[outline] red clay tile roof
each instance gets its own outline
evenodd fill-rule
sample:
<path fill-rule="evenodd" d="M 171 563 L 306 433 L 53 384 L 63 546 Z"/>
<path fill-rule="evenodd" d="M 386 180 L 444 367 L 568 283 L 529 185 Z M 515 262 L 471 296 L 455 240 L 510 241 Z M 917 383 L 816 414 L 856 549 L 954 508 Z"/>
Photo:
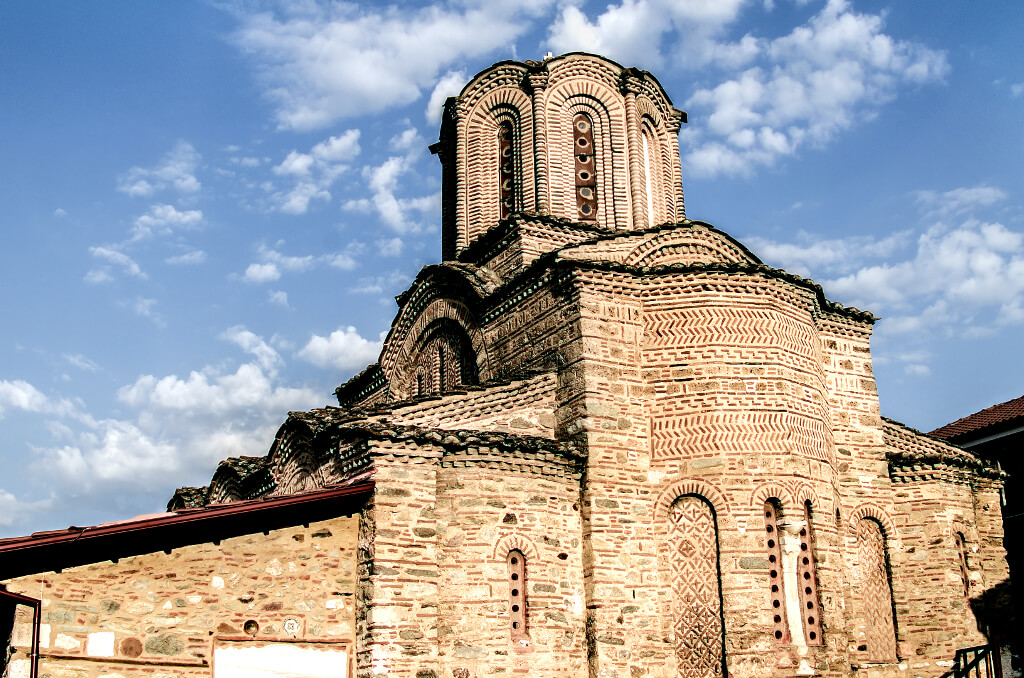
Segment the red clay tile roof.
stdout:
<path fill-rule="evenodd" d="M 953 441 L 987 428 L 1009 423 L 1019 419 L 1024 425 L 1024 396 L 992 406 L 931 431 L 930 435 L 941 439 Z"/>
<path fill-rule="evenodd" d="M 89 527 L 78 527 L 34 533 L 28 536 L 0 539 L 0 580 L 19 576 L 164 550 L 261 531 L 322 520 L 359 509 L 374 490 L 373 479 L 363 478 L 354 483 L 287 495 L 232 502 L 157 514 L 150 514 Z"/>

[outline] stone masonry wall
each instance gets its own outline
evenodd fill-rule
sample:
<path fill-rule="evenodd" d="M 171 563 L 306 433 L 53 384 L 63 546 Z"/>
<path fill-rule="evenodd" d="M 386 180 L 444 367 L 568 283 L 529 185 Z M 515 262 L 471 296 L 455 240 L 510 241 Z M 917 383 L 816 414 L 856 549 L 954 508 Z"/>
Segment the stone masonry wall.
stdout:
<path fill-rule="evenodd" d="M 41 658 L 40 674 L 58 678 L 109 678 L 135 676 L 210 676 L 214 647 L 243 647 L 275 641 L 299 647 L 340 649 L 346 652 L 351 676 L 354 668 L 357 517 L 340 517 L 325 521 L 178 548 L 169 553 L 160 552 L 23 577 L 6 582 L 8 590 L 42 599 Z M 14 675 L 28 675 L 27 645 L 31 631 L 17 633 Z M 260 627 L 250 635 L 244 627 L 251 619 Z"/>
<path fill-rule="evenodd" d="M 480 446 L 449 450 L 438 446 L 379 441 L 374 447 L 376 495 L 368 517 L 374 527 L 371 544 L 363 550 L 373 561 L 360 566 L 365 610 L 362 614 L 360 636 L 367 651 L 359 656 L 359 676 L 437 677 L 474 678 L 500 673 L 508 675 L 586 676 L 578 475 L 563 462 L 541 456 L 511 454 Z M 507 554 L 514 548 L 526 554 L 527 636 L 514 637 L 510 627 L 510 584 Z"/>
<path fill-rule="evenodd" d="M 678 495 L 699 494 L 714 506 L 717 518 L 722 610 L 726 631 L 725 654 L 731 677 L 805 674 L 840 675 L 845 671 L 845 641 L 835 633 L 842 607 L 838 538 L 835 525 L 833 492 L 835 448 L 830 423 L 813 294 L 788 282 L 760 275 L 694 273 L 650 277 L 644 289 L 643 372 L 650 389 L 651 469 L 660 498 L 655 521 L 668 522 L 668 508 Z M 779 525 L 791 525 L 792 537 L 778 536 L 788 550 L 803 522 L 804 502 L 811 501 L 818 598 L 823 607 L 825 645 L 806 645 L 799 605 L 788 604 L 790 638 L 775 641 L 770 571 L 777 571 L 795 597 L 798 586 L 794 573 L 769 560 L 763 503 L 773 497 L 782 508 Z M 685 578 L 669 578 L 670 569 L 658 586 L 666 600 L 689 594 Z M 700 646 L 685 634 L 675 639 L 682 652 L 695 652 Z M 701 557 L 714 558 L 713 547 Z"/>

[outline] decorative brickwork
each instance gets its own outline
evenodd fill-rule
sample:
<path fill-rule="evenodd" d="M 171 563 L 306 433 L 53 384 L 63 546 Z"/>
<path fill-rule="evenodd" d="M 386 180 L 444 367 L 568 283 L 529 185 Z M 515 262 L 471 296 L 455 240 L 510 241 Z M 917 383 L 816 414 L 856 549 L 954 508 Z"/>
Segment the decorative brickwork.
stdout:
<path fill-rule="evenodd" d="M 721 613 L 717 530 L 710 506 L 701 497 L 686 495 L 674 502 L 670 510 L 669 558 L 673 597 L 673 631 L 678 673 L 681 678 L 712 678 L 722 675 L 723 657 L 723 629 Z"/>
<path fill-rule="evenodd" d="M 893 617 L 893 602 L 885 537 L 880 524 L 872 518 L 862 518 L 857 523 L 858 569 L 857 575 L 858 600 L 861 617 L 862 633 L 857 636 L 857 650 L 867 661 L 880 662 L 896 660 L 896 641 Z"/>

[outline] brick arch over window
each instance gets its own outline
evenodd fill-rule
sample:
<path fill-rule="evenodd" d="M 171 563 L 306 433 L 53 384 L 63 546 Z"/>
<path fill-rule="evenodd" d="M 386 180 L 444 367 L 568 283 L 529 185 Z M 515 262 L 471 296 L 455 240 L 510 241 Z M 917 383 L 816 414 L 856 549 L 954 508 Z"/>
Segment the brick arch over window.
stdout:
<path fill-rule="evenodd" d="M 213 504 L 237 501 L 243 498 L 240 486 L 241 484 L 241 479 L 235 471 L 225 465 L 221 465 L 217 470 L 211 480 L 208 503 Z"/>
<path fill-rule="evenodd" d="M 290 418 L 281 427 L 267 456 L 268 466 L 278 493 L 289 493 L 310 489 L 313 482 L 325 460 L 314 451 L 313 442 L 314 434 L 305 422 L 295 418 Z"/>
<path fill-rule="evenodd" d="M 646 184 L 650 185 L 651 190 L 647 197 L 648 213 L 648 224 L 640 226 L 654 226 L 661 223 L 677 221 L 682 218 L 682 211 L 679 206 L 675 189 L 677 177 L 673 168 L 680 164 L 672 156 L 674 148 L 662 115 L 653 102 L 647 96 L 641 95 L 636 98 L 637 113 L 640 119 L 640 157 L 644 159 L 642 166 L 645 178 L 645 194 Z M 644 147 L 644 135 L 648 138 Z"/>
<path fill-rule="evenodd" d="M 718 678 L 725 675 L 725 630 L 722 609 L 721 575 L 717 517 L 712 504 L 703 496 L 696 494 L 683 494 L 673 500 L 660 520 L 665 526 L 665 533 L 660 546 L 660 559 L 663 580 L 669 588 L 671 631 L 676 658 L 677 674 L 680 678 Z"/>
<path fill-rule="evenodd" d="M 629 178 L 624 145 L 627 141 L 624 108 L 620 93 L 598 81 L 571 79 L 552 87 L 546 98 L 547 110 L 550 206 L 554 216 L 577 220 L 576 164 L 574 130 L 574 118 L 583 113 L 591 121 L 593 138 L 593 159 L 596 188 L 597 210 L 596 224 L 607 229 L 624 230 L 632 226 L 629 196 Z"/>
<path fill-rule="evenodd" d="M 457 248 L 462 249 L 495 225 L 501 217 L 501 166 L 499 132 L 504 125 L 511 129 L 512 176 L 514 184 L 513 210 L 520 210 L 534 203 L 534 174 L 532 163 L 526 160 L 533 157 L 532 141 L 533 133 L 531 100 L 520 88 L 502 87 L 484 95 L 469 111 L 465 117 L 462 146 L 459 150 L 458 165 L 462 176 L 459 200 L 462 204 L 458 243 Z"/>
<path fill-rule="evenodd" d="M 674 501 L 681 496 L 691 494 L 700 496 L 711 505 L 716 515 L 716 520 L 728 519 L 729 515 L 728 504 L 722 491 L 705 481 L 691 478 L 687 478 L 673 482 L 660 491 L 655 502 L 655 520 L 661 522 L 668 515 L 668 511 Z"/>
<path fill-rule="evenodd" d="M 476 357 L 471 340 L 463 327 L 457 323 L 445 319 L 441 319 L 427 327 L 423 334 L 410 366 L 409 394 L 414 396 L 452 391 L 464 385 L 478 384 L 479 378 Z"/>
<path fill-rule="evenodd" d="M 502 535 L 495 543 L 493 553 L 493 557 L 496 562 L 504 562 L 505 558 L 509 551 L 518 550 L 522 552 L 530 562 L 538 562 L 539 558 L 539 552 L 537 546 L 533 541 L 522 535 L 515 533 Z"/>
<path fill-rule="evenodd" d="M 624 264 L 643 266 L 663 265 L 673 263 L 763 263 L 741 244 L 725 234 L 702 222 L 689 222 L 689 228 L 656 231 L 638 245 L 625 257 Z"/>
<path fill-rule="evenodd" d="M 485 381 L 491 373 L 483 335 L 476 327 L 475 317 L 465 302 L 458 298 L 444 297 L 437 294 L 446 290 L 427 290 L 422 294 L 416 289 L 417 297 L 407 302 L 393 326 L 381 355 L 381 365 L 388 379 L 390 400 L 399 400 L 412 396 L 415 384 L 414 364 L 420 359 L 423 343 L 432 326 L 440 321 L 448 321 L 460 327 L 468 338 L 476 364 L 475 372 L 478 378 Z"/>

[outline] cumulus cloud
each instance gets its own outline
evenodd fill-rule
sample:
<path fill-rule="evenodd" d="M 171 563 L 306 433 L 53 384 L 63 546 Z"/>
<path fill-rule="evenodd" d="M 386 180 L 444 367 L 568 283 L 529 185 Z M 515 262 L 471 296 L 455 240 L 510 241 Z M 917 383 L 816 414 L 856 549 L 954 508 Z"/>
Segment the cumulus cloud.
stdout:
<path fill-rule="evenodd" d="M 816 242 L 811 234 L 800 234 L 796 242 L 776 242 L 752 238 L 751 247 L 770 265 L 783 267 L 819 281 L 829 298 L 882 316 L 874 333 L 883 346 L 892 346 L 889 357 L 903 364 L 903 373 L 911 377 L 929 375 L 930 343 L 936 335 L 953 335 L 965 338 L 985 336 L 1004 328 L 1024 325 L 1024 234 L 995 220 L 982 218 L 977 214 L 1002 202 L 1007 196 L 1000 189 L 984 186 L 959 188 L 943 192 L 922 190 L 914 196 L 928 225 L 919 229 L 902 231 L 883 237 L 862 236 Z"/>
<path fill-rule="evenodd" d="M 626 65 L 641 64 L 657 67 L 662 61 L 660 46 L 663 34 L 672 26 L 667 20 L 665 10 L 671 3 L 624 0 L 621 4 L 608 6 L 594 21 L 590 20 L 579 7 L 572 5 L 565 7 L 551 28 L 549 42 L 558 53 L 583 50 L 606 55 Z"/>
<path fill-rule="evenodd" d="M 242 278 L 247 282 L 256 283 L 272 282 L 279 279 L 281 274 L 276 264 L 268 262 L 263 263 L 253 263 L 248 266 Z"/>
<path fill-rule="evenodd" d="M 394 270 L 384 275 L 360 278 L 357 284 L 349 289 L 350 291 L 357 294 L 367 294 L 376 295 L 383 294 L 387 291 L 392 291 L 409 283 L 410 279 L 406 274 L 398 270 Z"/>
<path fill-rule="evenodd" d="M 371 341 L 360 336 L 355 327 L 350 326 L 333 331 L 328 337 L 313 335 L 305 346 L 297 353 L 298 357 L 318 367 L 350 370 L 363 367 L 376 361 L 383 346 L 383 340 Z"/>
<path fill-rule="evenodd" d="M 201 222 L 203 215 L 200 210 L 189 210 L 179 211 L 174 206 L 167 204 L 156 204 L 151 206 L 148 213 L 140 216 L 135 221 L 133 232 L 133 239 L 141 239 L 156 235 L 169 235 L 177 229 L 194 227 Z"/>
<path fill-rule="evenodd" d="M 279 291 L 270 291 L 268 294 L 268 301 L 272 304 L 280 306 L 284 308 L 289 308 L 288 297 L 287 292 L 278 290 Z"/>
<path fill-rule="evenodd" d="M 110 271 L 114 267 L 118 267 L 126 274 L 132 277 L 143 279 L 148 277 L 134 260 L 125 253 L 111 247 L 101 246 L 89 247 L 90 254 L 108 265 L 92 270 L 86 275 L 85 280 L 91 283 L 107 282 L 113 279 Z"/>
<path fill-rule="evenodd" d="M 189 142 L 179 141 L 176 145 L 161 161 L 155 168 L 132 167 L 118 182 L 117 189 L 133 197 L 148 197 L 158 192 L 169 189 L 185 194 L 191 194 L 201 190 L 201 184 L 194 174 L 201 157 Z"/>
<path fill-rule="evenodd" d="M 586 51 L 604 54 L 627 66 L 641 65 L 647 68 L 659 68 L 671 57 L 673 64 L 698 68 L 710 62 L 736 67 L 749 61 L 756 50 L 754 38 L 747 36 L 735 43 L 723 42 L 717 38 L 729 24 L 736 20 L 746 0 L 624 0 L 618 4 L 609 4 L 592 20 L 577 3 L 565 3 L 549 31 L 549 43 L 556 52 Z M 673 31 L 682 38 L 676 45 L 669 42 Z"/>
<path fill-rule="evenodd" d="M 348 163 L 360 153 L 359 139 L 360 131 L 353 129 L 339 135 L 331 137 L 313 146 L 308 154 L 293 149 L 281 163 L 273 168 L 273 172 L 279 176 L 291 178 L 295 182 L 290 189 L 276 192 L 272 196 L 281 212 L 292 214 L 303 214 L 307 212 L 312 202 L 316 200 L 327 201 L 331 199 L 329 188 L 348 167 Z"/>
<path fill-rule="evenodd" d="M 437 82 L 440 71 L 461 59 L 483 55 L 515 39 L 529 28 L 528 17 L 544 10 L 553 0 L 534 0 L 522 3 L 476 3 L 429 7 L 415 10 L 393 7 L 378 9 L 353 3 L 324 4 L 311 2 L 286 5 L 276 14 L 269 12 L 240 16 L 241 25 L 234 37 L 235 43 L 257 63 L 265 95 L 275 104 L 278 126 L 283 129 L 308 130 L 323 128 L 341 118 L 380 111 L 392 106 L 409 104 L 419 98 L 424 90 Z"/>
<path fill-rule="evenodd" d="M 458 96 L 467 81 L 466 71 L 462 70 L 449 70 L 438 80 L 431 93 L 425 111 L 425 117 L 428 123 L 435 126 L 441 122 L 445 102 L 449 97 Z"/>
<path fill-rule="evenodd" d="M 927 217 L 940 217 L 954 215 L 959 215 L 977 208 L 990 206 L 1006 199 L 1008 195 L 1000 188 L 984 185 L 970 187 L 961 187 L 943 192 L 928 190 L 918 191 L 916 197 L 918 205 L 925 210 Z"/>
<path fill-rule="evenodd" d="M 22 380 L 9 381 L 0 379 L 0 419 L 4 416 L 6 410 L 15 409 L 31 412 L 43 412 L 49 407 L 49 399 L 31 384 Z"/>
<path fill-rule="evenodd" d="M 357 257 L 365 251 L 365 246 L 357 241 L 352 241 L 341 250 L 316 256 L 310 255 L 297 256 L 284 254 L 278 250 L 262 244 L 257 247 L 257 258 L 260 260 L 249 265 L 242 277 L 244 281 L 254 283 L 272 282 L 281 278 L 283 272 L 304 272 L 323 264 L 343 270 L 351 270 L 358 265 Z"/>
<path fill-rule="evenodd" d="M 194 250 L 182 254 L 165 258 L 165 263 L 172 265 L 197 265 L 203 263 L 206 259 L 206 253 L 201 250 Z"/>
<path fill-rule="evenodd" d="M 896 40 L 883 32 L 884 22 L 882 16 L 854 13 L 843 0 L 831 0 L 808 23 L 777 39 L 756 41 L 754 64 L 715 86 L 698 90 L 687 103 L 694 122 L 682 137 L 691 146 L 686 161 L 693 172 L 703 175 L 748 174 L 760 166 L 768 166 L 805 145 L 823 145 L 858 119 L 872 117 L 881 105 L 896 97 L 899 87 L 940 81 L 948 70 L 945 54 L 912 42 Z"/>
<path fill-rule="evenodd" d="M 178 483 L 207 483 L 217 462 L 229 456 L 265 454 L 286 411 L 322 405 L 325 397 L 316 390 L 282 384 L 283 358 L 262 338 L 241 325 L 226 329 L 220 337 L 251 358 L 232 369 L 208 366 L 190 372 L 187 376 L 145 374 L 116 391 L 118 400 L 127 409 L 125 418 L 95 418 L 66 403 L 56 414 L 68 423 L 57 422 L 50 428 L 61 440 L 59 444 L 34 450 L 34 468 L 43 473 L 61 502 L 73 501 L 115 513 L 123 502 L 157 509 Z M 40 411 L 53 410 L 54 403 L 33 389 L 17 384 L 21 409 Z M 0 492 L 0 507 L 8 499 Z M 7 391 L 0 385 L 0 400 Z M 124 517 L 118 512 L 109 517 Z"/>
<path fill-rule="evenodd" d="M 879 239 L 871 236 L 857 236 L 835 239 L 822 239 L 814 234 L 805 232 L 797 233 L 797 242 L 779 242 L 756 236 L 746 239 L 747 246 L 765 262 L 805 277 L 826 272 L 833 274 L 853 271 L 867 261 L 891 256 L 912 241 L 912 231 L 903 230 Z"/>
<path fill-rule="evenodd" d="M 389 144 L 393 149 L 407 151 L 402 155 L 391 156 L 379 165 L 363 167 L 363 175 L 372 194 L 369 198 L 350 199 L 343 205 L 346 210 L 362 212 L 375 212 L 384 225 L 399 234 L 416 233 L 424 228 L 421 217 L 440 213 L 440 191 L 426 196 L 406 197 L 398 195 L 401 178 L 411 172 L 415 164 L 422 155 L 426 145 L 416 131 L 409 129 L 393 137 Z"/>

